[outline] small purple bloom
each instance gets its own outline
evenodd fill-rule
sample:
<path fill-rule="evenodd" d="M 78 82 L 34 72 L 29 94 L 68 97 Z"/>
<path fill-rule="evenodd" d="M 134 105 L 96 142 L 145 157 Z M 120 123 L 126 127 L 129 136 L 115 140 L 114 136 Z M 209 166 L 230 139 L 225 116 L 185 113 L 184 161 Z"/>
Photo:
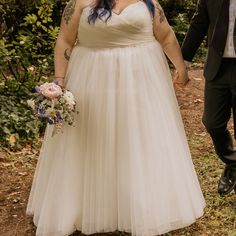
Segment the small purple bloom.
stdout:
<path fill-rule="evenodd" d="M 63 119 L 63 117 L 59 112 L 56 117 L 57 119 L 57 121 L 62 121 Z"/>
<path fill-rule="evenodd" d="M 37 93 L 41 93 L 41 91 L 38 85 L 37 87 L 36 85 L 35 90 Z"/>

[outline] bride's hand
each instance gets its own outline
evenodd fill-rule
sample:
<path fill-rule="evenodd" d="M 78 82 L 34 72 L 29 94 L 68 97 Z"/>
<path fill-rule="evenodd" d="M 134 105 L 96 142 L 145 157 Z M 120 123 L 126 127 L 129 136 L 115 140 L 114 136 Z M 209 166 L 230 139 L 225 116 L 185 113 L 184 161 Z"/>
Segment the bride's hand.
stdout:
<path fill-rule="evenodd" d="M 181 86 L 186 86 L 188 83 L 190 79 L 189 80 L 188 72 L 185 70 L 181 70 L 183 71 L 175 71 L 173 76 L 173 80 L 174 84 Z"/>
<path fill-rule="evenodd" d="M 64 88 L 65 86 L 64 81 L 64 77 L 54 77 L 54 82 L 58 84 L 60 87 Z"/>

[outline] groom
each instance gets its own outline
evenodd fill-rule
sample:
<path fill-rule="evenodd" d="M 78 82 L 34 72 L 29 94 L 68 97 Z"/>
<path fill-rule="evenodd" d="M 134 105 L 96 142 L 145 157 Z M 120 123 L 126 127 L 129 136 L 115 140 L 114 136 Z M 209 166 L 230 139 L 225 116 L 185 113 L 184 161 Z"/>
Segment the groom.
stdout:
<path fill-rule="evenodd" d="M 219 181 L 218 188 L 219 195 L 225 195 L 230 193 L 234 188 L 236 192 L 236 152 L 233 147 L 233 143 L 232 138 L 227 128 L 227 125 L 231 115 L 231 111 L 233 111 L 234 119 L 234 133 L 236 136 L 236 48 L 236 0 L 199 0 L 196 12 L 191 22 L 189 29 L 182 46 L 182 50 L 183 56 L 186 61 L 192 61 L 196 51 L 199 47 L 205 36 L 208 35 L 208 51 L 207 58 L 204 69 L 204 75 L 206 80 L 205 85 L 205 101 L 203 118 L 203 122 L 212 139 L 217 155 L 225 164 L 225 168 Z"/>

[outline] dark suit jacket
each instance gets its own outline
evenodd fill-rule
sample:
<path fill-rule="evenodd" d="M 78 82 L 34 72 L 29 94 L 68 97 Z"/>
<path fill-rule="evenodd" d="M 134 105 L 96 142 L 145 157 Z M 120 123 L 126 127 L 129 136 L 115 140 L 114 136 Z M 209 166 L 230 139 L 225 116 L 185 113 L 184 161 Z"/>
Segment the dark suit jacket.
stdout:
<path fill-rule="evenodd" d="M 191 62 L 196 52 L 203 40 L 206 35 L 208 35 L 208 50 L 207 59 L 205 63 L 204 71 L 204 75 L 207 80 L 213 80 L 215 77 L 219 69 L 221 63 L 224 50 L 219 52 L 214 49 L 212 45 L 212 39 L 217 21 L 219 16 L 220 10 L 224 0 L 199 0 L 197 10 L 193 17 L 187 34 L 184 40 L 182 47 L 182 51 L 184 59 Z M 224 35 L 223 37 L 226 42 L 227 36 L 228 35 Z"/>

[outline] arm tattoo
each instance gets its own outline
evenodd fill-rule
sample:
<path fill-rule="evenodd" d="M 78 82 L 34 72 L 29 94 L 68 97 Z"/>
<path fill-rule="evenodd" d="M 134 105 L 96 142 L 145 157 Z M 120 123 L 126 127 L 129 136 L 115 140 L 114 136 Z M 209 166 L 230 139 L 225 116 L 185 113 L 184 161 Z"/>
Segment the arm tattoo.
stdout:
<path fill-rule="evenodd" d="M 67 5 L 64 11 L 63 16 L 66 23 L 67 24 L 68 24 L 72 17 L 75 11 L 76 1 L 77 0 L 71 0 Z"/>
<path fill-rule="evenodd" d="M 68 62 L 70 60 L 71 50 L 72 49 L 67 48 L 66 50 L 65 48 L 64 55 L 65 58 Z"/>
<path fill-rule="evenodd" d="M 161 6 L 157 0 L 155 2 L 155 6 L 158 11 L 159 15 L 159 22 L 162 23 L 165 19 L 165 15 L 163 10 Z"/>

